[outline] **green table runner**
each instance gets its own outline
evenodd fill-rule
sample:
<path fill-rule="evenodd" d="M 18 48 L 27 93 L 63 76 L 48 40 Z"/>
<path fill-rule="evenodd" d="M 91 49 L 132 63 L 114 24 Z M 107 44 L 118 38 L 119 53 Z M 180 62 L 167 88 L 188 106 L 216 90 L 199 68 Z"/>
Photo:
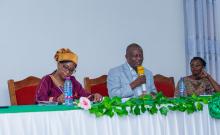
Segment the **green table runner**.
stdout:
<path fill-rule="evenodd" d="M 72 110 L 76 110 L 80 109 L 80 108 L 76 106 L 72 106 L 58 105 L 21 105 L 17 106 L 11 106 L 0 108 L 0 113 L 13 113 L 28 112 L 37 112 L 52 111 L 59 111 Z"/>

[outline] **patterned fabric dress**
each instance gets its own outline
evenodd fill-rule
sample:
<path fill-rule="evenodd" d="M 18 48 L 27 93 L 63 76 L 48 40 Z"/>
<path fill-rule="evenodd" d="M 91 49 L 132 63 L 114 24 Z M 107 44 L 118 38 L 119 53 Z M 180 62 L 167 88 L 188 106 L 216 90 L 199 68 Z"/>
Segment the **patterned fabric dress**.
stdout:
<path fill-rule="evenodd" d="M 189 77 L 185 77 L 183 78 L 184 82 L 186 88 L 185 95 L 192 95 L 194 93 L 197 95 L 210 95 L 214 93 L 214 89 L 211 84 L 207 78 L 203 78 L 199 80 L 195 80 Z M 176 92 L 176 95 L 178 95 L 178 92 Z M 178 86 L 180 81 L 179 81 L 177 86 Z"/>

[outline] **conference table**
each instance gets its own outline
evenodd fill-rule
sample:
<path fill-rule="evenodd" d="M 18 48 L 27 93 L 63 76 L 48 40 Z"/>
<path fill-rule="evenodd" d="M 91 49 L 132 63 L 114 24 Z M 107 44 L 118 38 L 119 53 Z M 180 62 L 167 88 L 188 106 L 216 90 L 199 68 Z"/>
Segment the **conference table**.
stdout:
<path fill-rule="evenodd" d="M 107 116 L 97 117 L 95 115 L 91 114 L 87 110 L 83 110 L 77 107 L 73 107 L 62 105 L 28 105 L 24 106 L 11 106 L 4 108 L 0 108 L 0 135 L 220 135 L 220 120 L 216 119 L 210 117 L 207 104 L 204 106 L 203 111 L 195 112 L 191 114 L 184 113 L 186 112 L 170 111 L 165 117 L 159 113 L 152 115 L 147 112 L 143 114 L 137 116 L 133 115 L 124 116 L 122 117 L 115 115 L 112 118 Z"/>

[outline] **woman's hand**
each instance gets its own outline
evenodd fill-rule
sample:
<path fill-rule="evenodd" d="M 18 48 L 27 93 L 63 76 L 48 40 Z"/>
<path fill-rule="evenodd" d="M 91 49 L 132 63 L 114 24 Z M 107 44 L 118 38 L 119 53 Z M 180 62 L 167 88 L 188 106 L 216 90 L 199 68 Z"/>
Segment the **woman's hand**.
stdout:
<path fill-rule="evenodd" d="M 60 103 L 64 103 L 64 94 L 62 94 L 58 97 L 57 98 L 57 102 Z"/>
<path fill-rule="evenodd" d="M 208 78 L 210 75 L 203 69 L 200 75 L 200 78 Z"/>
<path fill-rule="evenodd" d="M 212 75 L 209 75 L 203 68 L 203 70 L 200 75 L 201 79 L 203 76 L 203 78 L 207 78 L 211 84 L 215 91 L 216 91 L 220 92 L 220 85 L 210 76 Z"/>
<path fill-rule="evenodd" d="M 102 95 L 98 94 L 100 93 L 97 93 L 93 94 L 89 96 L 88 95 L 88 99 L 89 99 L 94 102 L 98 102 L 102 101 L 102 97 L 103 99 Z"/>

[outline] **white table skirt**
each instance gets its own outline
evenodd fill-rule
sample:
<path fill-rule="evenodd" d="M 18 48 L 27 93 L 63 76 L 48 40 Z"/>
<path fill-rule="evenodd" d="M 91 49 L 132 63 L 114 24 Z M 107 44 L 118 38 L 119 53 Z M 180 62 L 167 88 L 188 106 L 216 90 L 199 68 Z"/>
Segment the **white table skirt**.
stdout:
<path fill-rule="evenodd" d="M 115 116 L 112 118 L 106 116 L 98 118 L 86 111 L 80 110 L 63 111 L 45 112 L 21 113 L 0 114 L 0 135 L 220 135 L 220 120 L 214 119 L 209 116 L 207 106 L 205 106 L 203 112 L 198 112 L 188 115 L 187 113 L 177 112 L 169 112 L 167 116 L 162 116 L 160 113 L 153 115 L 146 113 L 139 116 L 133 116 L 133 115 L 121 117 Z"/>

